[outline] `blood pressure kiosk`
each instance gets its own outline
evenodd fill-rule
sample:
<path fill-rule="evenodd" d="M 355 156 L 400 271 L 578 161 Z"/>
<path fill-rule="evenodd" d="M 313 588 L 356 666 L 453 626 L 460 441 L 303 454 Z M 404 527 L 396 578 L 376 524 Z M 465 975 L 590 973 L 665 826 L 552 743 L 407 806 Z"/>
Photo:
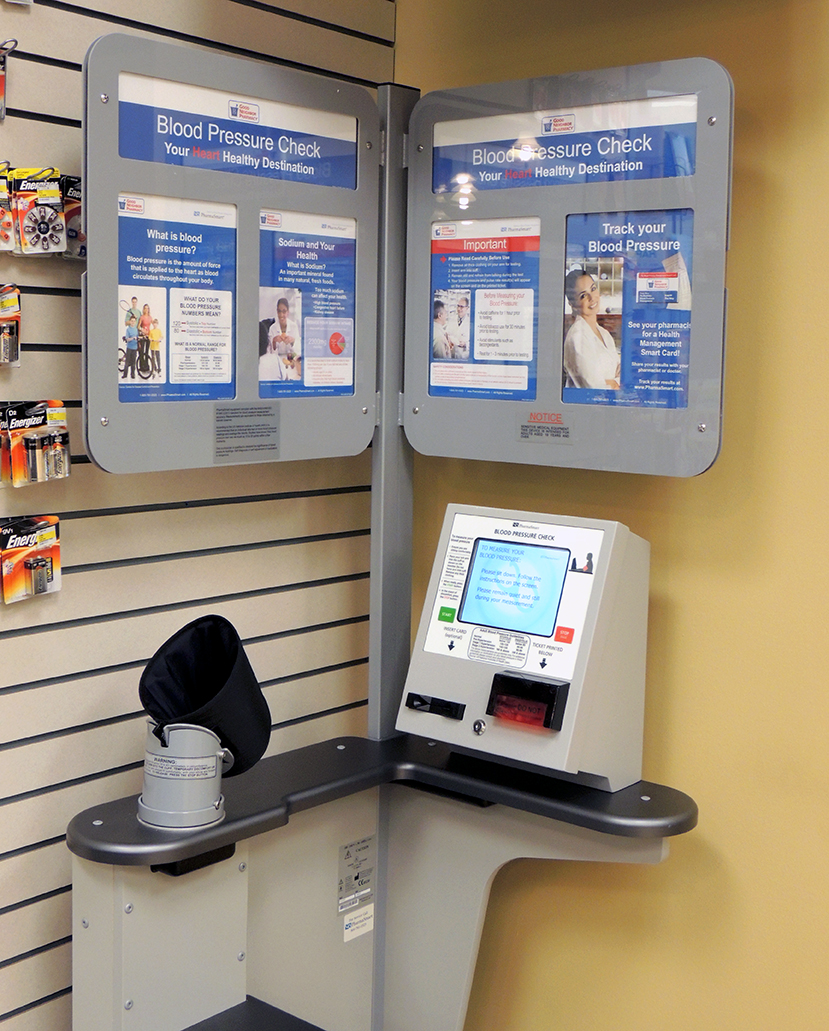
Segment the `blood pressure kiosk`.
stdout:
<path fill-rule="evenodd" d="M 619 523 L 449 505 L 397 721 L 398 730 L 438 739 L 465 753 L 482 754 L 514 766 L 549 770 L 574 781 L 614 792 L 641 779 L 649 557 L 648 544 Z M 444 696 L 434 695 L 439 684 Z"/>
<path fill-rule="evenodd" d="M 380 87 L 376 103 L 353 84 L 120 35 L 95 42 L 86 62 L 89 268 L 85 287 L 87 440 L 93 458 L 112 472 L 134 471 L 159 449 L 144 448 L 133 467 L 129 446 L 153 405 L 123 404 L 108 373 L 111 311 L 117 310 L 119 238 L 133 196 L 163 210 L 168 198 L 219 204 L 233 181 L 235 381 L 221 398 L 166 400 L 163 425 L 177 428 L 178 453 L 158 459 L 184 469 L 263 459 L 226 441 L 265 436 L 274 462 L 359 452 L 372 442 L 372 535 L 368 737 L 329 740 L 265 759 L 225 783 L 211 819 L 140 818 L 137 797 L 103 803 L 75 816 L 66 835 L 73 857 L 74 1031 L 462 1031 L 491 883 L 501 866 L 517 858 L 657 864 L 667 854 L 667 839 L 696 826 L 697 805 L 679 790 L 641 780 L 650 546 L 618 521 L 452 503 L 447 508 L 413 649 L 410 645 L 413 450 L 452 457 L 666 475 L 695 476 L 713 462 L 719 447 L 732 97 L 728 74 L 712 61 L 682 61 L 449 91 L 424 97 L 399 86 Z M 337 329 L 338 390 L 314 390 L 305 381 L 271 397 L 262 394 L 250 341 L 259 338 L 256 288 L 263 235 L 285 208 L 320 227 L 331 217 L 347 228 L 353 275 L 353 334 Z M 246 174 L 244 163 L 219 171 L 143 149 L 124 128 L 138 102 L 137 75 L 151 76 L 152 96 L 178 98 L 220 115 L 287 119 L 294 125 L 337 126 L 337 184 Z M 595 229 L 618 242 L 622 259 L 596 272 L 621 345 L 619 389 L 573 391 L 564 378 L 564 340 L 571 313 L 562 286 Z M 452 360 L 433 343 L 433 314 L 467 299 L 473 329 Z M 547 135 L 586 149 L 611 144 L 622 156 L 566 174 Z M 635 241 L 656 226 L 673 260 L 646 261 Z M 675 342 L 659 376 L 644 366 L 659 332 Z M 165 777 L 164 750 L 152 745 L 151 771 Z M 209 763 L 187 753 L 188 776 L 202 776 Z M 659 142 L 646 168 L 632 149 Z M 510 167 L 479 169 L 476 151 Z M 136 155 L 119 153 L 119 123 Z M 496 308 L 515 303 L 521 312 L 507 319 Z"/>

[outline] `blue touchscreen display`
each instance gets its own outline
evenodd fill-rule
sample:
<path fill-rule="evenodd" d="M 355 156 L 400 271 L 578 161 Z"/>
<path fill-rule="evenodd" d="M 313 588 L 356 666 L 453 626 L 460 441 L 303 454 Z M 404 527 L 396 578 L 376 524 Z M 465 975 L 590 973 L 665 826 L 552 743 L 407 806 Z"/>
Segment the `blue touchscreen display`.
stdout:
<path fill-rule="evenodd" d="M 478 538 L 475 543 L 458 617 L 461 622 L 546 637 L 553 634 L 571 554 L 570 549 L 509 541 Z"/>

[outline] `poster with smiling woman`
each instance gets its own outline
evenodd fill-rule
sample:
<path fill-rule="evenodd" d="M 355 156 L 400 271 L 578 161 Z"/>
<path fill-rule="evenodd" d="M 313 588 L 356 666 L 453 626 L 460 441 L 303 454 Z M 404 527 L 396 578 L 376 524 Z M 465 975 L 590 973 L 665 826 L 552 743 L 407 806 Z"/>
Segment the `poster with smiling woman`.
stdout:
<path fill-rule="evenodd" d="M 689 208 L 657 211 L 578 214 L 567 217 L 567 229 L 562 371 L 562 400 L 567 403 L 636 407 L 687 408 L 690 345 L 693 213 Z"/>

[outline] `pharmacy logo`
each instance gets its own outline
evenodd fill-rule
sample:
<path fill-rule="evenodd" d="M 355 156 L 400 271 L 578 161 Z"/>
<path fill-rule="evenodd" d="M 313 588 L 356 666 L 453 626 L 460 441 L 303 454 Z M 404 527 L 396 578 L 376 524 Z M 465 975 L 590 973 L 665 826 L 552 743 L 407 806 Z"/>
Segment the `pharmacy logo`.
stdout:
<path fill-rule="evenodd" d="M 126 214 L 144 214 L 144 202 L 143 198 L 119 196 L 118 201 L 118 206 L 119 212 Z"/>
<path fill-rule="evenodd" d="M 260 119 L 260 112 L 259 105 L 238 101 L 228 101 L 229 117 L 232 119 L 252 123 L 259 123 Z"/>
<path fill-rule="evenodd" d="M 575 116 L 573 113 L 564 115 L 554 115 L 542 116 L 542 135 L 546 136 L 570 133 L 574 133 L 576 128 L 575 123 Z"/>

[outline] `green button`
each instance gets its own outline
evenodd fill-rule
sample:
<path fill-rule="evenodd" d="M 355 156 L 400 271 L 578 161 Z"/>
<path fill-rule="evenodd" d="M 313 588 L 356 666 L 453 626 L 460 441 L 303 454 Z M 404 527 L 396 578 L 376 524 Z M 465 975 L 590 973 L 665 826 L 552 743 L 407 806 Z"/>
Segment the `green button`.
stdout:
<path fill-rule="evenodd" d="M 456 611 L 456 609 L 448 607 L 440 607 L 437 620 L 450 623 L 454 622 Z"/>

